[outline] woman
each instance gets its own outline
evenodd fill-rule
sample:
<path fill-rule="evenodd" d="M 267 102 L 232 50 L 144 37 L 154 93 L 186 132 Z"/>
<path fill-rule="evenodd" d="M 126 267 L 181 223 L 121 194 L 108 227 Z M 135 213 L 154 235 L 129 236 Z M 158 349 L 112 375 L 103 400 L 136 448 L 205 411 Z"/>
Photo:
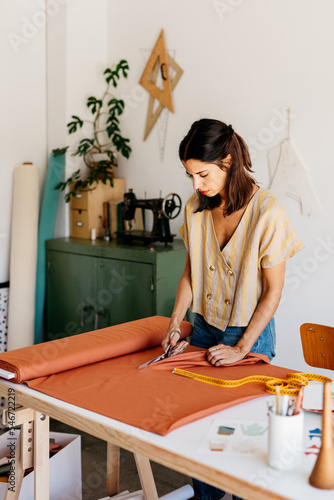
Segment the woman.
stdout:
<path fill-rule="evenodd" d="M 274 314 L 279 304 L 285 276 L 285 262 L 304 246 L 296 235 L 284 210 L 273 195 L 259 187 L 250 174 L 252 166 L 247 146 L 241 137 L 229 126 L 217 120 L 201 119 L 193 124 L 179 146 L 179 156 L 187 174 L 191 178 L 196 192 L 188 201 L 185 208 L 184 223 L 180 230 L 187 249 L 186 265 L 178 286 L 175 303 L 169 326 L 162 344 L 164 349 L 177 343 L 180 324 L 190 306 L 195 316 L 190 344 L 207 349 L 207 360 L 216 367 L 236 362 L 250 352 L 266 354 L 270 360 L 274 357 L 276 340 Z M 194 479 L 195 496 L 201 500 L 218 500 L 224 496 L 224 492 Z"/>

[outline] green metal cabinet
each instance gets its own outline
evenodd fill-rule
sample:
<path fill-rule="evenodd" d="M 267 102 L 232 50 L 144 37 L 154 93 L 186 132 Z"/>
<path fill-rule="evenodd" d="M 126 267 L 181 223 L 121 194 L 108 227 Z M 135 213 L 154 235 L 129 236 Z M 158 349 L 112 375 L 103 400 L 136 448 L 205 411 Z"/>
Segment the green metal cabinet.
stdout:
<path fill-rule="evenodd" d="M 156 244 L 153 249 L 139 245 L 128 245 L 115 241 L 107 242 L 100 240 L 93 241 L 74 238 L 63 238 L 46 241 L 47 264 L 46 318 L 48 340 L 59 338 L 155 315 L 170 316 L 173 308 L 177 286 L 185 265 L 186 251 L 182 240 L 175 240 L 173 244 L 167 246 Z"/>

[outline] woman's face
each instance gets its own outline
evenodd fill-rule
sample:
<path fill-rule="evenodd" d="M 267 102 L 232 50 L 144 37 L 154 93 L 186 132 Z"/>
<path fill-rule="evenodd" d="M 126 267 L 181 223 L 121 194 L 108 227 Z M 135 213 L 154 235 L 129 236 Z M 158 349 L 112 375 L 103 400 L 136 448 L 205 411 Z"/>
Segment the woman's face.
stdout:
<path fill-rule="evenodd" d="M 188 176 L 192 177 L 194 189 L 199 191 L 203 195 L 210 197 L 213 197 L 219 193 L 222 198 L 224 195 L 224 190 L 228 175 L 227 171 L 231 165 L 231 155 L 229 155 L 222 161 L 224 168 L 223 170 L 217 165 L 213 163 L 206 163 L 198 160 L 190 159 L 184 162 L 182 162 L 186 170 Z"/>

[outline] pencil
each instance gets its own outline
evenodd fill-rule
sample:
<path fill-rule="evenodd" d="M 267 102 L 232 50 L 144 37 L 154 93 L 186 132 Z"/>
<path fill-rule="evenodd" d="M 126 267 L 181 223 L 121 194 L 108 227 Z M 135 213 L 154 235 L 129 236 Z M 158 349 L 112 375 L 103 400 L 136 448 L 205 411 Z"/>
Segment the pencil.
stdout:
<path fill-rule="evenodd" d="M 299 412 L 301 405 L 303 397 L 304 386 L 302 386 L 299 391 L 296 402 L 295 407 L 293 413 L 293 415 L 297 415 Z"/>
<path fill-rule="evenodd" d="M 288 415 L 289 395 L 283 395 L 281 399 L 281 414 L 285 416 Z"/>
<path fill-rule="evenodd" d="M 276 414 L 280 414 L 280 386 L 278 385 L 276 385 Z"/>

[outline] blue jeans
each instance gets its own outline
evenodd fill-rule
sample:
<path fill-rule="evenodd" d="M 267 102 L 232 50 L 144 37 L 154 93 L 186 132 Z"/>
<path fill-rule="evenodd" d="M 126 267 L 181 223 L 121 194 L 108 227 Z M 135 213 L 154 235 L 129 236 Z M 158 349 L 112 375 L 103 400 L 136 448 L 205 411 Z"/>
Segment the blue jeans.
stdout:
<path fill-rule="evenodd" d="M 196 314 L 193 327 L 191 339 L 191 345 L 207 349 L 218 344 L 224 344 L 230 346 L 235 346 L 244 334 L 246 327 L 227 327 L 225 331 L 220 330 L 208 324 L 201 315 Z M 275 320 L 272 318 L 254 344 L 250 352 L 266 354 L 271 362 L 276 353 L 275 354 L 276 339 Z"/>
<path fill-rule="evenodd" d="M 190 343 L 195 346 L 207 349 L 214 345 L 221 344 L 232 346 L 236 345 L 245 332 L 246 327 L 227 327 L 224 332 L 208 324 L 201 315 L 196 314 Z M 266 354 L 270 361 L 275 356 L 276 336 L 275 323 L 274 318 L 272 318 L 253 346 L 250 352 Z M 225 492 L 219 489 L 197 480 L 193 478 L 193 485 L 196 499 L 205 500 L 220 500 L 225 496 Z M 238 497 L 233 494 L 233 500 L 243 500 Z"/>

